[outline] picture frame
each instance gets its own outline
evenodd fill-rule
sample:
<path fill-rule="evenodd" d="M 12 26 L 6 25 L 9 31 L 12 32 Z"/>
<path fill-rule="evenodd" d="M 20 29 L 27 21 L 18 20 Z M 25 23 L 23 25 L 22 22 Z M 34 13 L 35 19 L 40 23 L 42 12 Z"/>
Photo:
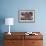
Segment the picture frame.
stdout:
<path fill-rule="evenodd" d="M 18 21 L 24 23 L 34 23 L 35 21 L 35 10 L 19 10 L 18 13 Z"/>

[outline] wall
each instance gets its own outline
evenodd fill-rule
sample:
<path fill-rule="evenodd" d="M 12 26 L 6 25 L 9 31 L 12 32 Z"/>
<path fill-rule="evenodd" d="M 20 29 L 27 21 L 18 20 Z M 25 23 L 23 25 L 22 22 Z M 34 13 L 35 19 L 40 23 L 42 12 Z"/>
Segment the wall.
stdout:
<path fill-rule="evenodd" d="M 30 31 L 28 32 L 34 31 L 38 31 L 43 32 L 43 35 L 45 33 L 46 35 L 45 31 L 46 33 L 46 0 L 0 0 L 0 18 L 2 19 L 8 17 L 13 17 L 15 20 L 14 26 L 11 27 L 11 31 L 14 32 L 15 31 L 16 32 L 20 31 L 21 32 Z M 19 23 L 18 20 L 18 10 L 27 10 L 25 9 L 30 10 L 35 10 L 35 23 Z M 1 24 L 0 28 L 0 32 L 6 32 L 7 31 L 8 33 L 8 25 L 7 27 L 4 23 L 2 24 L 1 22 L 0 26 Z"/>

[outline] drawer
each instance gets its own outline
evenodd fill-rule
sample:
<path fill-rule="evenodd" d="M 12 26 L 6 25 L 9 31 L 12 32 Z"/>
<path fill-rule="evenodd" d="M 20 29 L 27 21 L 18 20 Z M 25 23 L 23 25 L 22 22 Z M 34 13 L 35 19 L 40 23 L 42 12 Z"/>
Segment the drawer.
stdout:
<path fill-rule="evenodd" d="M 5 40 L 4 42 L 4 46 L 23 46 L 23 40 Z"/>
<path fill-rule="evenodd" d="M 14 40 L 5 40 L 4 42 L 4 46 L 15 46 L 16 45 L 16 41 Z"/>
<path fill-rule="evenodd" d="M 41 40 L 25 40 L 24 42 L 24 46 L 43 46 L 43 41 Z"/>
<path fill-rule="evenodd" d="M 16 39 L 14 40 L 20 40 L 24 39 L 24 36 L 22 35 L 14 35 L 16 36 L 10 35 L 12 36 L 8 35 L 3 37 L 5 38 L 3 39 L 8 39 L 12 40 Z"/>
<path fill-rule="evenodd" d="M 43 40 L 35 40 L 33 41 L 32 42 L 32 46 L 43 46 Z"/>
<path fill-rule="evenodd" d="M 31 35 L 25 35 L 25 41 L 27 39 L 28 40 L 33 39 L 38 40 L 36 39 L 43 40 L 43 36 L 41 35 L 36 36 L 38 35 L 29 36 Z"/>

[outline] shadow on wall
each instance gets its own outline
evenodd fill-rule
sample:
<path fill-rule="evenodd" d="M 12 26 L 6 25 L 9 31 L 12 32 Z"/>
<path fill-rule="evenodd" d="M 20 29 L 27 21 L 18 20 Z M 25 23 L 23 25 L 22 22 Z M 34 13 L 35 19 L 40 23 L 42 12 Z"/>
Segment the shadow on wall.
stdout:
<path fill-rule="evenodd" d="M 0 16 L 0 33 L 2 33 L 2 25 L 6 24 L 5 23 L 5 17 L 4 16 Z"/>
<path fill-rule="evenodd" d="M 3 46 L 3 35 L 2 30 L 2 26 L 5 22 L 5 17 L 4 16 L 0 16 L 0 46 Z"/>

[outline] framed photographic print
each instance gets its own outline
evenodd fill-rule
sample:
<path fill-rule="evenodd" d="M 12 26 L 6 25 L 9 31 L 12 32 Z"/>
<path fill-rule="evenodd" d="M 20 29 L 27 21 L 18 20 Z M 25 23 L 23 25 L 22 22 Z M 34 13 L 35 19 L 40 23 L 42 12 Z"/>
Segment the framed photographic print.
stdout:
<path fill-rule="evenodd" d="M 18 20 L 19 22 L 30 23 L 28 22 L 34 23 L 35 21 L 35 10 L 19 10 L 18 13 Z"/>

